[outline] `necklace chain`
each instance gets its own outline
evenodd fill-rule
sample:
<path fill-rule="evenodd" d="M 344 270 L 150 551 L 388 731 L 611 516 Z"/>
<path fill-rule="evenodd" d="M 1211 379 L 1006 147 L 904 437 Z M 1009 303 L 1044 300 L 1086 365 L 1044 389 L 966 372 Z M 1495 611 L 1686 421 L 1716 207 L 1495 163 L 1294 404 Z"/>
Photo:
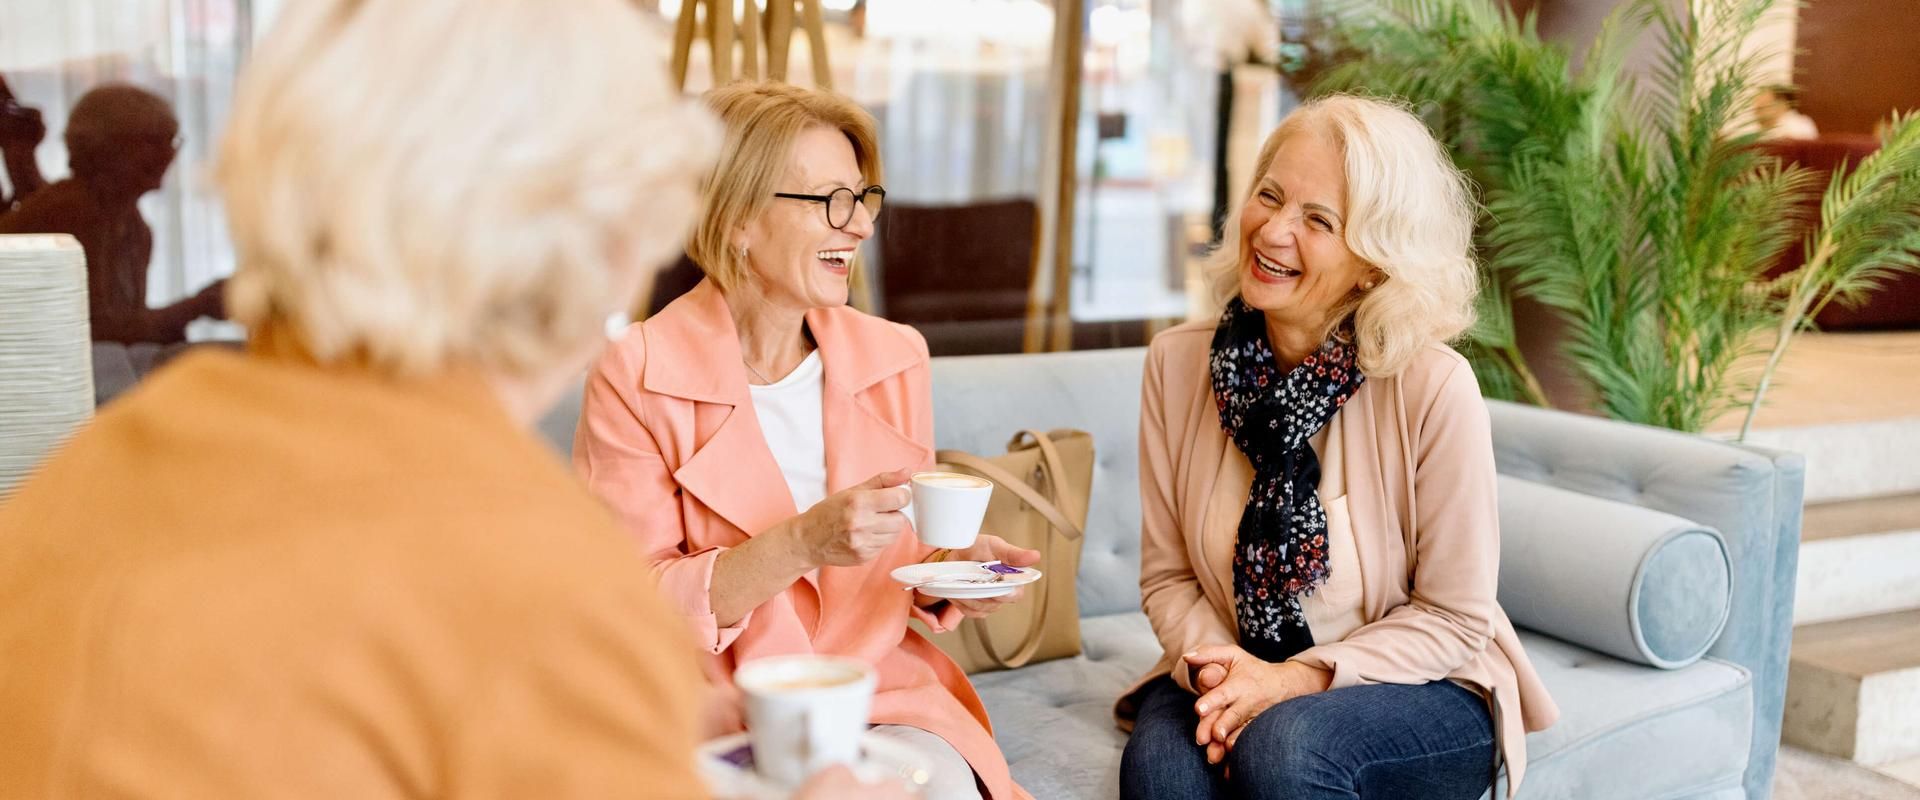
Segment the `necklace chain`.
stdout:
<path fill-rule="evenodd" d="M 763 385 L 771 385 L 773 382 L 769 380 L 747 360 L 743 356 L 742 363 Z"/>

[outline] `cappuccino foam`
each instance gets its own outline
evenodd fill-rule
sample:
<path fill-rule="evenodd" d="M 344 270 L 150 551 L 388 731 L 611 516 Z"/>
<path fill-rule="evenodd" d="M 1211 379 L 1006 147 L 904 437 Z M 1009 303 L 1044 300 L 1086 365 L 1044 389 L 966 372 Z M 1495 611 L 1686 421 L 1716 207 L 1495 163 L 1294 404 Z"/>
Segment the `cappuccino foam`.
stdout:
<path fill-rule="evenodd" d="M 916 483 L 934 487 L 965 489 L 975 489 L 990 488 L 992 484 L 986 479 L 949 472 L 930 472 L 913 475 L 912 480 Z"/>
<path fill-rule="evenodd" d="M 751 692 L 779 693 L 829 688 L 856 683 L 866 677 L 861 671 L 830 662 L 797 659 L 791 662 L 767 668 L 757 668 L 735 678 L 742 689 Z"/>

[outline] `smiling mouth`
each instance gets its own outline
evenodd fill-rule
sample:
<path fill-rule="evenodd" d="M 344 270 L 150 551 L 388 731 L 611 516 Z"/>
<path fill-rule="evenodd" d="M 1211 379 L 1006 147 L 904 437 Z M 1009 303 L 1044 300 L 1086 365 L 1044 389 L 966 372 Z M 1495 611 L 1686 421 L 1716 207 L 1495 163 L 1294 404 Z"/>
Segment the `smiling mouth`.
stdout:
<path fill-rule="evenodd" d="M 1287 268 L 1275 262 L 1256 252 L 1254 256 L 1255 267 L 1262 272 L 1277 278 L 1295 278 L 1301 275 L 1301 271 Z"/>
<path fill-rule="evenodd" d="M 855 251 L 850 249 L 842 250 L 823 250 L 816 253 L 817 259 L 830 269 L 838 271 L 844 271 L 849 270 Z"/>

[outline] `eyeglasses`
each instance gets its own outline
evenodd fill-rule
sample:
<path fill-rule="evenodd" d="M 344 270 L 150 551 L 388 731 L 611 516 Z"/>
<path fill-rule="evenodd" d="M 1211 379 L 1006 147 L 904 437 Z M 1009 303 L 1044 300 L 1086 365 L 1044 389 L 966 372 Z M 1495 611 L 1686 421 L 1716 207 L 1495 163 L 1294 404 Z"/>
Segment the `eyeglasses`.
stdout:
<path fill-rule="evenodd" d="M 856 204 L 865 204 L 870 216 L 877 219 L 881 211 L 886 193 L 881 186 L 871 186 L 860 192 L 845 187 L 839 188 L 826 195 L 788 193 L 776 192 L 774 197 L 822 203 L 825 207 L 828 224 L 835 229 L 844 229 L 852 220 Z"/>

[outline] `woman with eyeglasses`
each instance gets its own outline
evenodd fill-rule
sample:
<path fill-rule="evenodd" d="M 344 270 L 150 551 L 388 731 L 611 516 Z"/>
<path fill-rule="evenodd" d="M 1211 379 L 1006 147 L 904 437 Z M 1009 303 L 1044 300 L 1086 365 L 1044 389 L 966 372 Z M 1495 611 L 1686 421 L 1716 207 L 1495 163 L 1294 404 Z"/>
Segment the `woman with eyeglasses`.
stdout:
<path fill-rule="evenodd" d="M 919 542 L 905 516 L 908 475 L 934 465 L 928 349 L 918 332 L 848 308 L 849 279 L 859 244 L 871 235 L 885 195 L 873 118 L 836 94 L 773 83 L 740 83 L 714 90 L 707 100 L 726 128 L 719 161 L 707 179 L 688 253 L 707 278 L 609 349 L 590 376 L 573 453 L 577 470 L 640 542 L 666 595 L 694 630 L 708 678 L 729 698 L 717 711 L 721 728 L 739 730 L 744 723 L 731 672 L 750 659 L 803 652 L 864 658 L 879 675 L 870 718 L 876 733 L 916 746 L 934 761 L 930 798 L 1024 798 L 994 740 L 986 711 L 961 669 L 907 623 L 912 617 L 945 631 L 964 617 L 988 615 L 1019 594 L 984 600 L 944 600 L 902 590 L 888 575 L 901 566 L 940 557 L 1034 565 L 1040 554 L 983 534 L 968 551 L 937 551 Z"/>

